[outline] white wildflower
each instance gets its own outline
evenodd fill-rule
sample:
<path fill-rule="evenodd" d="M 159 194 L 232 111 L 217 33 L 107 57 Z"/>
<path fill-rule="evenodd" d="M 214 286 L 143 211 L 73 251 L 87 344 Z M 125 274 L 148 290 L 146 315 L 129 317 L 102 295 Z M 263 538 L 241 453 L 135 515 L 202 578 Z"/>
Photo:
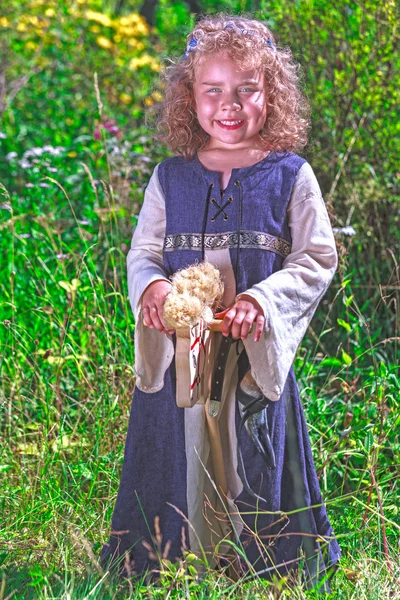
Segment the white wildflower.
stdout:
<path fill-rule="evenodd" d="M 340 235 L 352 236 L 356 234 L 356 233 L 355 229 L 351 226 L 344 226 L 346 227 L 338 228 L 333 228 L 333 232 Z"/>
<path fill-rule="evenodd" d="M 43 152 L 47 152 L 53 155 L 54 156 L 58 156 L 62 154 L 63 151 L 64 153 L 66 149 L 65 148 L 60 146 L 54 147 L 50 145 L 45 145 L 43 148 Z"/>
<path fill-rule="evenodd" d="M 22 159 L 18 161 L 20 166 L 24 169 L 31 168 L 33 165 L 28 161 L 23 158 L 24 159 Z"/>
<path fill-rule="evenodd" d="M 39 147 L 35 148 L 33 148 L 24 152 L 23 156 L 24 158 L 28 158 L 34 156 L 41 156 L 43 153 L 43 149 Z"/>

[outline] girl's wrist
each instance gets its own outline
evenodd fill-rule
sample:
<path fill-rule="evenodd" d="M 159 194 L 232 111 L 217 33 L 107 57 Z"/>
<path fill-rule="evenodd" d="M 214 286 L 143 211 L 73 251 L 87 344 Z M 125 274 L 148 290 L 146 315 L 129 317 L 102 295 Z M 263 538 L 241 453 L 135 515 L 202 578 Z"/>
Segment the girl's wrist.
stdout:
<path fill-rule="evenodd" d="M 237 295 L 235 299 L 235 303 L 236 303 L 242 300 L 243 301 L 248 301 L 252 303 L 260 312 L 263 316 L 265 316 L 263 307 L 261 305 L 256 298 L 252 295 L 246 292 Z"/>

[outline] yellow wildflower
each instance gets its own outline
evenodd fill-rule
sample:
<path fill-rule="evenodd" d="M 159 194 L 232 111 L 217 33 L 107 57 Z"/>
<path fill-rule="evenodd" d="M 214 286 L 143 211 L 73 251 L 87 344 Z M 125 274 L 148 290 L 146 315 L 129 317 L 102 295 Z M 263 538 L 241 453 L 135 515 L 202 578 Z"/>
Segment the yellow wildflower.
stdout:
<path fill-rule="evenodd" d="M 148 26 L 144 23 L 146 22 L 139 22 L 137 25 L 137 32 L 142 35 L 148 35 L 149 31 Z"/>
<path fill-rule="evenodd" d="M 38 28 L 44 28 L 44 27 L 49 25 L 49 21 L 43 17 L 39 17 L 35 15 L 25 15 L 27 16 L 22 16 L 21 20 L 22 20 L 26 23 L 27 23 L 31 26 Z"/>
<path fill-rule="evenodd" d="M 138 32 L 136 27 L 119 27 L 117 31 L 118 34 L 122 36 L 129 37 L 137 35 L 137 31 Z"/>
<path fill-rule="evenodd" d="M 144 99 L 144 103 L 146 106 L 150 106 L 154 104 L 154 103 L 151 97 L 148 97 Z"/>
<path fill-rule="evenodd" d="M 132 100 L 132 96 L 128 95 L 130 94 L 122 93 L 120 96 L 120 100 L 125 104 L 129 104 Z"/>
<path fill-rule="evenodd" d="M 112 49 L 113 47 L 113 45 L 111 41 L 107 38 L 103 36 L 98 36 L 96 39 L 96 43 L 101 47 L 107 49 Z"/>
<path fill-rule="evenodd" d="M 26 48 L 32 50 L 34 50 L 37 46 L 37 44 L 36 44 L 32 41 L 28 41 L 25 45 Z"/>
<path fill-rule="evenodd" d="M 128 45 L 132 47 L 136 47 L 138 44 L 138 43 L 137 39 L 133 38 L 130 38 L 128 41 Z"/>
<path fill-rule="evenodd" d="M 128 25 L 136 24 L 141 21 L 141 16 L 135 13 L 131 13 L 130 15 L 124 16 L 119 19 L 119 23 L 123 26 L 130 26 Z"/>
<path fill-rule="evenodd" d="M 25 20 L 33 25 L 37 25 L 39 24 L 39 20 L 38 16 L 34 15 L 27 15 L 24 20 Z"/>
<path fill-rule="evenodd" d="M 118 33 L 127 37 L 141 35 L 147 35 L 149 31 L 147 24 L 144 18 L 137 14 L 133 13 L 129 15 L 122 17 L 117 21 L 115 23 L 116 28 L 118 29 Z"/>
<path fill-rule="evenodd" d="M 154 91 L 151 96 L 157 102 L 158 102 L 162 101 L 163 97 L 161 93 L 157 91 Z"/>
<path fill-rule="evenodd" d="M 152 59 L 153 58 L 148 55 L 145 54 L 140 57 L 136 57 L 131 59 L 129 63 L 128 68 L 131 70 L 136 70 L 136 69 L 144 66 L 149 65 Z"/>
<path fill-rule="evenodd" d="M 88 9 L 85 13 L 86 18 L 89 20 L 95 21 L 106 27 L 113 27 L 114 23 L 112 19 L 107 15 L 97 12 L 89 10 Z"/>
<path fill-rule="evenodd" d="M 56 13 L 55 14 L 55 10 L 53 8 L 49 8 L 45 10 L 45 15 L 49 17 L 54 17 Z"/>
<path fill-rule="evenodd" d="M 27 31 L 27 27 L 25 23 L 19 22 L 16 27 L 17 31 L 23 32 Z"/>
<path fill-rule="evenodd" d="M 0 26 L 3 27 L 7 27 L 9 26 L 9 22 L 7 18 L 5 17 L 1 17 L 0 20 Z"/>
<path fill-rule="evenodd" d="M 97 25 L 91 25 L 93 26 L 89 27 L 89 31 L 93 32 L 94 33 L 99 33 L 100 31 L 100 27 Z"/>
<path fill-rule="evenodd" d="M 67 153 L 68 156 L 72 158 L 76 157 L 77 156 L 77 152 L 75 151 L 71 151 Z"/>
<path fill-rule="evenodd" d="M 149 66 L 152 70 L 156 71 L 160 71 L 160 66 L 157 60 L 153 57 L 147 54 L 143 54 L 142 56 L 136 58 L 132 58 L 128 66 L 129 70 L 135 70 L 138 68 L 145 66 Z"/>
<path fill-rule="evenodd" d="M 137 41 L 136 48 L 141 51 L 142 50 L 144 50 L 145 46 L 143 42 L 139 41 L 138 43 Z"/>
<path fill-rule="evenodd" d="M 121 42 L 122 38 L 120 35 L 117 34 L 113 36 L 114 42 L 118 43 Z"/>

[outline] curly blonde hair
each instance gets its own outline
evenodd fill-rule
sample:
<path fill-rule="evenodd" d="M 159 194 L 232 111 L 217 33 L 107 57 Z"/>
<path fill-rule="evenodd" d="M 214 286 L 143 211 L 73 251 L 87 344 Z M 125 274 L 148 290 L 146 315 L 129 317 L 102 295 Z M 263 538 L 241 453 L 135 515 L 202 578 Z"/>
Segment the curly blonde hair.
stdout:
<path fill-rule="evenodd" d="M 206 55 L 224 52 L 242 68 L 263 69 L 267 94 L 267 119 L 260 133 L 266 149 L 273 151 L 297 151 L 306 145 L 309 126 L 309 109 L 308 104 L 300 89 L 300 67 L 294 60 L 290 48 L 276 48 L 274 38 L 268 27 L 260 21 L 240 16 L 234 16 L 220 13 L 202 18 L 187 37 L 187 43 L 196 38 L 196 48 L 176 59 L 167 59 L 169 63 L 162 74 L 162 84 L 165 89 L 163 101 L 151 108 L 147 115 L 155 114 L 155 127 L 159 133 L 158 139 L 167 145 L 170 150 L 189 159 L 205 146 L 209 138 L 198 122 L 195 109 L 193 88 L 198 64 Z"/>

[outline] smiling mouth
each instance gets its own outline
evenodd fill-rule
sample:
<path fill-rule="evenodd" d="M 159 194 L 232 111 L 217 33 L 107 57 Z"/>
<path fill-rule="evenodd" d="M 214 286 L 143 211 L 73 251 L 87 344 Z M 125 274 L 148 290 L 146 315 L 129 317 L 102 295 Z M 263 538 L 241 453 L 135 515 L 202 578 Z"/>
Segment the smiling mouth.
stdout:
<path fill-rule="evenodd" d="M 215 121 L 217 122 L 219 126 L 225 129 L 230 129 L 228 130 L 236 129 L 242 126 L 244 122 L 244 120 L 219 120 Z"/>

